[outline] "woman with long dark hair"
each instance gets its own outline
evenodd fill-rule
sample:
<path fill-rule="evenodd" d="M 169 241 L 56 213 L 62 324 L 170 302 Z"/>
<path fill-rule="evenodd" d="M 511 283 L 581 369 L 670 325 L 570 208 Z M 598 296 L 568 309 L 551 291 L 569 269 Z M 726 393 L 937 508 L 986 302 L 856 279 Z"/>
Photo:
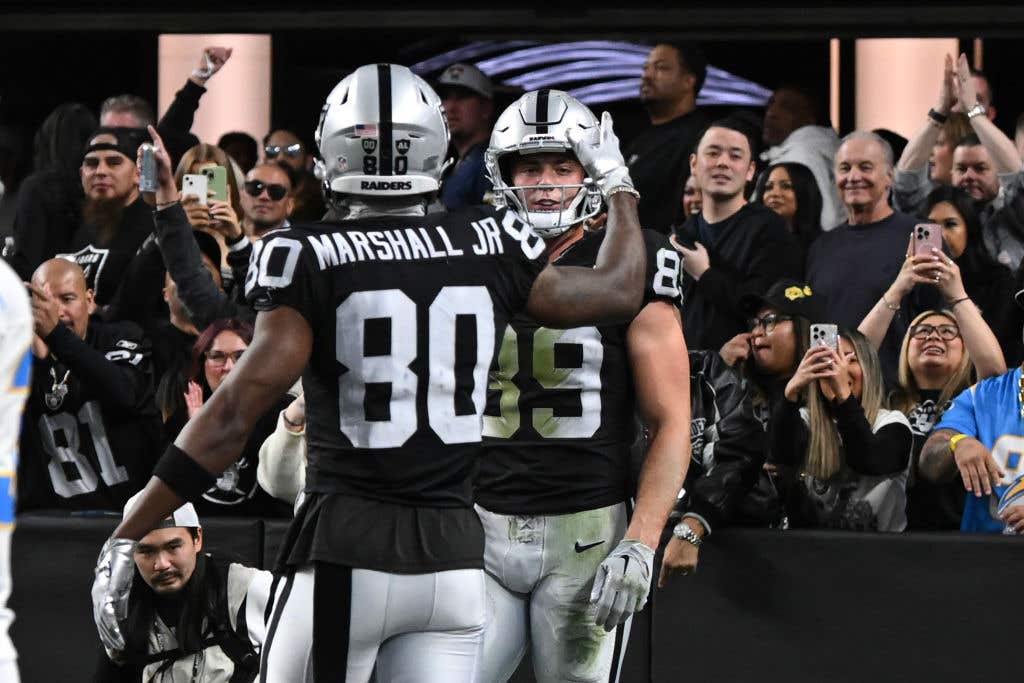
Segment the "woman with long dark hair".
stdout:
<path fill-rule="evenodd" d="M 252 341 L 253 329 L 248 323 L 235 319 L 223 319 L 211 323 L 199 336 L 193 348 L 191 365 L 185 377 L 180 378 L 178 386 L 182 400 L 173 405 L 163 405 L 162 409 L 167 417 L 165 426 L 168 440 L 172 440 L 228 377 Z M 279 414 L 293 400 L 286 393 L 257 423 L 252 431 L 240 458 L 219 477 L 215 485 L 196 502 L 196 507 L 203 515 L 290 516 L 290 506 L 272 497 L 259 486 L 256 475 L 262 443 L 275 431 Z M 171 392 L 165 387 L 160 393 L 165 397 Z"/>
<path fill-rule="evenodd" d="M 869 531 L 902 531 L 906 526 L 906 480 L 913 439 L 907 419 L 902 413 L 884 408 L 885 390 L 878 354 L 862 334 L 845 330 L 840 332 L 839 351 L 827 346 L 810 347 L 785 388 L 784 396 L 771 421 L 772 458 L 783 474 L 783 498 L 787 516 L 791 526 Z"/>
<path fill-rule="evenodd" d="M 34 138 L 34 171 L 22 182 L 18 197 L 13 226 L 14 251 L 9 261 L 25 281 L 29 279 L 37 266 L 57 254 L 68 250 L 71 238 L 81 221 L 81 206 L 84 195 L 79 173 L 86 141 L 99 124 L 95 116 L 84 104 L 66 103 L 58 106 L 48 115 Z"/>
<path fill-rule="evenodd" d="M 820 221 L 823 200 L 819 188 L 811 171 L 802 164 L 794 162 L 781 162 L 768 167 L 758 178 L 755 193 L 758 201 L 774 211 L 782 217 L 791 233 L 796 236 L 806 251 L 810 245 L 822 232 Z"/>
<path fill-rule="evenodd" d="M 982 227 L 975 201 L 962 189 L 949 186 L 939 186 L 927 195 L 923 212 L 928 221 L 942 226 L 943 238 L 959 271 L 965 294 L 979 310 L 998 340 L 1007 363 L 1015 365 L 1024 360 L 1024 349 L 1021 332 L 1024 321 L 1024 312 L 1014 304 L 1014 296 L 1019 287 L 1012 271 L 991 257 L 983 242 Z"/>

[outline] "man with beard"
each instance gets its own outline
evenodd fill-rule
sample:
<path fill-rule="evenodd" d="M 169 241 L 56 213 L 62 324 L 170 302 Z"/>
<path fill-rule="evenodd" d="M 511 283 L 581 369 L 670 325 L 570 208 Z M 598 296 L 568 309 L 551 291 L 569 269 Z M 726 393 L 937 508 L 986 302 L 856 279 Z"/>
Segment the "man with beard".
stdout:
<path fill-rule="evenodd" d="M 696 99 L 706 77 L 706 60 L 699 47 L 691 44 L 659 44 L 653 48 L 644 64 L 639 97 L 647 109 L 652 126 L 637 136 L 626 148 L 624 155 L 641 197 L 639 211 L 641 227 L 668 234 L 672 225 L 678 224 L 683 188 L 690 173 L 689 157 L 710 118 L 696 107 Z"/>
<path fill-rule="evenodd" d="M 937 288 L 917 286 L 902 302 L 888 301 L 884 295 L 902 267 L 913 228 L 920 221 L 916 217 L 893 210 L 887 201 L 893 181 L 893 156 L 891 146 L 876 134 L 868 131 L 855 131 L 844 137 L 836 154 L 836 183 L 848 215 L 847 222 L 822 235 L 811 246 L 807 260 L 807 279 L 815 293 L 823 295 L 826 302 L 826 319 L 853 330 L 875 306 L 884 306 L 890 311 L 898 311 L 879 350 L 879 356 L 887 385 L 894 385 L 900 348 L 909 322 L 920 312 L 942 306 Z"/>
<path fill-rule="evenodd" d="M 674 241 L 683 258 L 683 325 L 688 345 L 698 349 L 719 349 L 737 334 L 747 332 L 746 317 L 739 303 L 741 294 L 750 291 L 766 291 L 771 284 L 783 277 L 799 278 L 803 271 L 803 255 L 800 246 L 777 214 L 763 205 L 747 203 L 743 191 L 755 172 L 750 137 L 742 124 L 727 118 L 712 124 L 703 135 L 690 159 L 690 166 L 702 195 L 701 213 L 691 217 L 676 232 Z"/>
<path fill-rule="evenodd" d="M 144 140 L 144 130 L 100 127 L 89 139 L 80 171 L 85 197 L 83 208 L 83 223 L 72 237 L 70 253 L 57 255 L 77 262 L 84 270 L 88 289 L 94 291 L 97 305 L 102 306 L 111 302 L 134 255 L 153 229 L 152 209 L 144 202 L 138 189 L 139 173 L 136 163 L 137 149 Z M 132 283 L 133 288 L 141 283 Z"/>
<path fill-rule="evenodd" d="M 135 567 L 126 621 L 126 647 L 122 650 L 108 649 L 93 680 L 113 682 L 164 681 L 191 681 L 195 683 L 253 682 L 259 669 L 259 648 L 265 636 L 264 612 L 273 581 L 272 573 L 224 561 L 203 552 L 204 536 L 194 505 L 186 502 L 140 540 L 133 555 Z M 129 500 L 125 508 L 125 514 L 136 504 L 137 496 Z"/>
<path fill-rule="evenodd" d="M 35 335 L 32 347 L 36 362 L 20 445 L 18 510 L 46 508 L 117 510 L 146 483 L 162 444 L 162 431 L 154 406 L 148 342 L 133 323 L 104 323 L 88 316 L 94 301 L 81 268 L 68 260 L 57 258 L 44 262 L 35 272 L 30 284 Z"/>

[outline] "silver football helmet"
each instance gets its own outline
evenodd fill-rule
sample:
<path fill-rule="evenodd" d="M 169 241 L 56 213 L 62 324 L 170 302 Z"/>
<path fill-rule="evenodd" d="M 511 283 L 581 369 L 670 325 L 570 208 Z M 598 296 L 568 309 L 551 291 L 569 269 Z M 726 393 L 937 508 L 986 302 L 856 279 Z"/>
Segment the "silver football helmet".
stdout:
<path fill-rule="evenodd" d="M 426 82 L 404 66 L 391 64 L 363 65 L 340 81 L 328 96 L 315 133 L 315 138 L 320 154 L 315 174 L 323 181 L 326 196 L 331 199 L 336 195 L 356 195 L 364 197 L 407 197 L 432 193 L 439 190 L 449 143 L 449 129 L 440 98 Z"/>
<path fill-rule="evenodd" d="M 499 207 L 509 206 L 543 238 L 552 238 L 601 211 L 602 203 L 601 191 L 591 178 L 584 178 L 584 183 L 552 186 L 561 190 L 561 199 L 552 210 L 529 210 L 525 192 L 551 186 L 513 186 L 511 174 L 512 161 L 519 155 L 542 153 L 574 153 L 567 132 L 574 129 L 583 131 L 587 139 L 596 142 L 599 134 L 599 121 L 587 107 L 567 93 L 557 90 L 540 90 L 526 93 L 504 111 L 496 121 L 485 157 L 485 165 L 493 186 L 494 202 Z"/>

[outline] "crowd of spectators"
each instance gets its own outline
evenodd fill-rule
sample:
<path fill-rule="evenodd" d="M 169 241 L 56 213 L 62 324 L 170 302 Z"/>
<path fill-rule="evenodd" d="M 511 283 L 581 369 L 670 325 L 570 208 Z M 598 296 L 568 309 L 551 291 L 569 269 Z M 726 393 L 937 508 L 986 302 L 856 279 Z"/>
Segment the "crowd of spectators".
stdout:
<path fill-rule="evenodd" d="M 641 225 L 669 235 L 682 257 L 683 326 L 690 350 L 693 462 L 678 512 L 697 510 L 713 524 L 895 531 L 1003 528 L 988 502 L 1017 476 L 1021 457 L 996 444 L 1003 435 L 1024 436 L 978 412 L 973 386 L 988 387 L 985 410 L 1021 416 L 1018 365 L 1024 357 L 1024 315 L 1015 302 L 1024 256 L 1024 119 L 1012 140 L 993 123 L 992 85 L 962 57 L 936 66 L 936 103 L 898 157 L 884 135 L 859 129 L 840 137 L 819 108 L 817 93 L 795 84 L 779 86 L 767 104 L 760 131 L 742 116 L 717 116 L 696 104 L 708 67 L 697 45 L 654 46 L 643 68 L 639 96 L 651 123 L 623 147 L 639 192 Z M 130 94 L 108 98 L 97 115 L 79 103 L 61 104 L 45 119 L 35 138 L 35 170 L 19 187 L 8 259 L 34 293 L 36 369 L 24 424 L 19 471 L 19 509 L 107 510 L 116 515 L 147 479 L 157 456 L 223 382 L 252 339 L 255 314 L 243 297 L 252 245 L 292 221 L 319 221 L 326 211 L 313 151 L 295 132 L 274 128 L 261 139 L 232 131 L 212 145 L 189 132 L 206 87 L 232 55 L 229 48 L 210 48 L 159 121 L 148 103 Z M 305 403 L 298 385 L 263 417 L 238 463 L 221 476 L 199 504 L 200 515 L 289 516 L 303 489 Z M 436 81 L 452 129 L 451 161 L 436 209 L 484 203 L 491 188 L 483 164 L 494 113 L 494 86 L 473 64 L 449 66 Z M 224 168 L 226 193 L 182 196 L 182 202 L 157 213 L 139 189 L 139 145 L 152 139 L 148 125 L 163 139 L 177 188 L 186 176 Z M 920 249 L 911 236 L 921 223 L 937 224 L 943 248 Z M 666 562 L 696 566 L 697 550 L 672 542 Z M 810 338 L 812 325 L 837 325 L 836 345 L 820 345 Z M 1001 518 L 1024 529 L 1024 514 Z"/>

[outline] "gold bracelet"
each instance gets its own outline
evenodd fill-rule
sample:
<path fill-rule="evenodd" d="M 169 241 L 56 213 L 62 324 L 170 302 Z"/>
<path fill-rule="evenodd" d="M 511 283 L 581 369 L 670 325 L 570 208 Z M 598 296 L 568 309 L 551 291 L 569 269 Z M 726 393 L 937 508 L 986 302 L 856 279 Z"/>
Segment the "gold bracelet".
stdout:
<path fill-rule="evenodd" d="M 900 308 L 897 304 L 896 306 L 890 305 L 886 298 L 884 292 L 881 299 L 886 308 L 891 311 L 895 312 L 900 310 Z"/>

